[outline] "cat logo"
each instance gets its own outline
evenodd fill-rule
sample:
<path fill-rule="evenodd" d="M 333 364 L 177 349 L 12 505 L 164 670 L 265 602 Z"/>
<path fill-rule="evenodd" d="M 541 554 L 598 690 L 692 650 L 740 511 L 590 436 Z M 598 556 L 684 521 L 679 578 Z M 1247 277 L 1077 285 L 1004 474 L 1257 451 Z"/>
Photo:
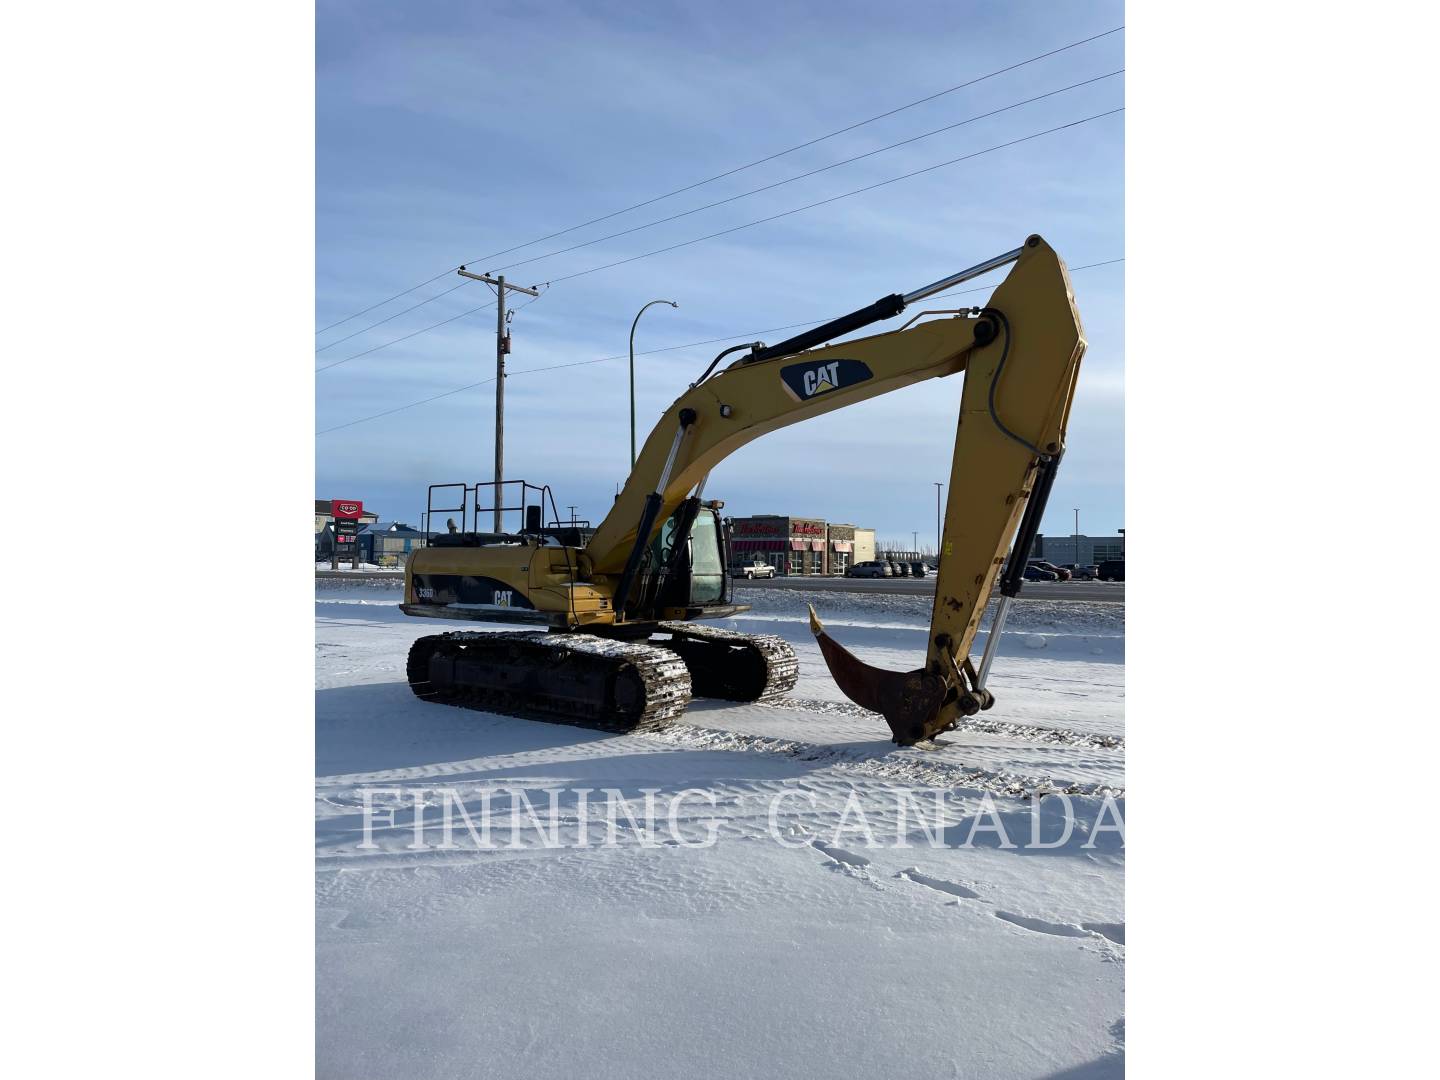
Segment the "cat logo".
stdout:
<path fill-rule="evenodd" d="M 802 378 L 806 396 L 812 396 L 817 393 L 833 389 L 838 381 L 838 361 L 804 372 Z"/>
<path fill-rule="evenodd" d="M 493 602 L 495 606 L 499 607 L 510 608 L 513 596 L 513 590 L 495 590 L 493 593 Z"/>
<path fill-rule="evenodd" d="M 782 385 L 794 401 L 802 402 L 823 394 L 854 385 L 872 378 L 872 372 L 863 361 L 852 359 L 837 359 L 826 361 L 793 364 L 781 369 Z"/>

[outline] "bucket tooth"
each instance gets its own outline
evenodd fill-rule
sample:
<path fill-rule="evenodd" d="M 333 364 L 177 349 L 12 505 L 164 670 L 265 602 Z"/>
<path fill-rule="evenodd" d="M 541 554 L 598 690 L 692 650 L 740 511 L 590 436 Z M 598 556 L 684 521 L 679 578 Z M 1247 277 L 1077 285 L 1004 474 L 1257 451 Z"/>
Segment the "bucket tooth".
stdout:
<path fill-rule="evenodd" d="M 945 694 L 945 685 L 941 679 L 921 669 L 910 672 L 895 672 L 869 665 L 857 659 L 825 630 L 812 606 L 808 605 L 811 629 L 834 680 L 850 700 L 861 707 L 881 714 L 891 729 L 894 742 L 903 745 L 912 745 L 935 734 L 939 727 L 937 722 Z"/>

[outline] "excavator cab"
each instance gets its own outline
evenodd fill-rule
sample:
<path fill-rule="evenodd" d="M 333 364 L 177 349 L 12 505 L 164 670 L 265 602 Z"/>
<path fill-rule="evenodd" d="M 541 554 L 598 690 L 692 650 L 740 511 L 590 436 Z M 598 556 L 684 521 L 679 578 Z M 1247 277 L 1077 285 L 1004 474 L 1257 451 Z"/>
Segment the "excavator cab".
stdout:
<path fill-rule="evenodd" d="M 729 602 L 730 583 L 724 569 L 728 561 L 728 536 L 719 514 L 722 503 L 704 503 L 693 497 L 684 501 L 676 512 L 663 522 L 649 546 L 631 595 L 633 602 L 626 610 L 629 618 L 686 618 L 685 611 Z"/>

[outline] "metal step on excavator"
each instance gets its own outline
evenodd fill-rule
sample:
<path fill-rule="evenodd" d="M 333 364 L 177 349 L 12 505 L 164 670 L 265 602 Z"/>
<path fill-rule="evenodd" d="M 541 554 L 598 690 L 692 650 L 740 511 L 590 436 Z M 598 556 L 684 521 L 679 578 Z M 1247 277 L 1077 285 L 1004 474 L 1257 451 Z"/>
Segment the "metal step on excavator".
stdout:
<path fill-rule="evenodd" d="M 752 342 L 724 350 L 667 411 L 647 439 L 619 496 L 600 525 L 560 519 L 549 487 L 522 482 L 431 485 L 425 527 L 436 514 L 458 513 L 461 519 L 407 561 L 403 612 L 418 617 L 527 624 L 535 629 L 461 631 L 421 637 L 410 650 L 406 675 L 415 694 L 425 700 L 622 732 L 660 728 L 682 715 L 692 695 L 748 702 L 782 699 L 796 684 L 799 662 L 787 641 L 699 625 L 748 611 L 732 597 L 730 532 L 721 501 L 703 499 L 706 480 L 715 466 L 745 444 L 775 430 L 926 380 L 964 374 L 925 666 L 898 673 L 863 664 L 825 631 L 811 608 L 810 625 L 834 679 L 852 701 L 885 716 L 895 742 L 912 746 L 995 704 L 986 684 L 1010 603 L 1021 591 L 1024 569 L 1064 447 L 1065 432 L 1085 342 L 1066 267 L 1044 240 L 1032 235 L 1019 247 L 909 293 L 893 295 L 771 347 Z M 983 307 L 920 311 L 895 330 L 828 345 L 836 338 L 897 315 L 924 299 L 1006 265 L 1011 269 Z M 979 665 L 968 654 L 997 580 L 1001 597 Z M 518 532 L 503 532 L 498 523 L 513 512 L 524 522 Z M 495 531 L 480 532 L 481 515 L 494 513 Z"/>

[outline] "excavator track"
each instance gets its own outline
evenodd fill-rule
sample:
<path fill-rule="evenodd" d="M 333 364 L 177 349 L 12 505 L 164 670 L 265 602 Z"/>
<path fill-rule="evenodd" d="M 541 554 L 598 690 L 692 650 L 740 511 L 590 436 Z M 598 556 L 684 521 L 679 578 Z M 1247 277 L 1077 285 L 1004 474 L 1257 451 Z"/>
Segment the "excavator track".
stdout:
<path fill-rule="evenodd" d="M 654 644 L 673 652 L 685 661 L 694 696 L 746 702 L 768 702 L 784 696 L 797 685 L 799 665 L 795 653 L 787 641 L 776 635 L 752 635 L 686 622 L 662 622 L 657 625 L 660 632 L 672 636 L 667 640 L 656 640 Z"/>
<path fill-rule="evenodd" d="M 413 692 L 424 700 L 614 732 L 648 731 L 663 728 L 684 712 L 691 695 L 691 680 L 684 661 L 668 649 L 574 633 L 536 632 L 456 632 L 419 638 L 411 648 L 407 662 L 407 677 Z"/>

